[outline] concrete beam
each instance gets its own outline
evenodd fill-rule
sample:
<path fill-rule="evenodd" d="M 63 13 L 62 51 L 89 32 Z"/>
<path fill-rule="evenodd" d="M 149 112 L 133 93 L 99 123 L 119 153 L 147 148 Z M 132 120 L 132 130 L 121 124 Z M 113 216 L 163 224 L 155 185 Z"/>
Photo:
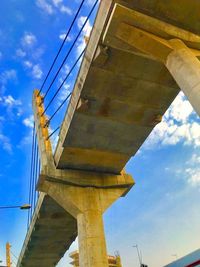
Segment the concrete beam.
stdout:
<path fill-rule="evenodd" d="M 120 197 L 124 195 L 126 190 L 122 187 L 114 188 L 109 188 L 103 189 L 91 187 L 81 187 L 67 186 L 64 184 L 47 181 L 43 183 L 42 189 L 44 190 L 53 198 L 65 209 L 73 216 L 77 219 L 78 229 L 78 234 L 80 257 L 81 267 L 108 267 L 107 257 L 105 236 L 104 231 L 102 214 L 110 205 Z"/>
<path fill-rule="evenodd" d="M 81 267 L 108 267 L 106 245 L 102 215 L 109 206 L 120 197 L 125 195 L 132 186 L 133 186 L 134 182 L 131 176 L 122 171 L 120 175 L 74 170 L 58 170 L 50 165 L 45 167 L 40 178 L 39 187 L 40 190 L 46 193 L 50 196 L 61 206 L 74 217 L 77 219 L 80 257 Z"/>
<path fill-rule="evenodd" d="M 115 5 L 104 37 L 104 43 L 113 43 L 116 45 L 115 39 L 110 38 L 110 36 L 114 26 L 118 25 L 115 31 L 115 37 L 116 37 L 131 47 L 134 53 L 136 49 L 147 55 L 149 55 L 156 60 L 163 62 L 181 89 L 185 94 L 196 112 L 200 115 L 200 63 L 197 57 L 200 55 L 200 50 L 194 49 L 194 48 L 199 48 L 200 40 L 200 36 L 184 31 L 173 26 L 156 20 L 145 15 L 140 14 L 127 8 L 123 7 L 119 5 Z M 170 40 L 160 37 L 163 33 L 172 35 Z M 134 18 L 131 25 L 126 23 L 131 19 L 130 18 Z M 141 21 L 137 22 L 138 17 L 141 17 Z M 125 22 L 121 22 L 123 17 L 125 17 Z M 118 43 L 118 49 L 121 49 L 119 45 Z M 159 34 L 158 37 L 155 33 Z M 142 28 L 145 28 L 145 32 Z M 142 26 L 142 21 L 144 22 Z M 153 28 L 154 25 L 156 29 Z"/>
<path fill-rule="evenodd" d="M 196 112 L 200 117 L 200 63 L 198 59 L 192 51 L 180 40 L 172 40 L 171 42 L 174 48 L 173 52 L 170 53 L 167 58 L 166 62 L 166 66 L 186 96 Z"/>

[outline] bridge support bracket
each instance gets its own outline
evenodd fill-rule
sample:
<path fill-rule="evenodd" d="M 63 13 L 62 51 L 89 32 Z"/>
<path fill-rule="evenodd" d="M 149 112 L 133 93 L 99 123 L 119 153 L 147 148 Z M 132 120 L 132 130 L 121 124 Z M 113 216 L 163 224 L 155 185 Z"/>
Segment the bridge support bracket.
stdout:
<path fill-rule="evenodd" d="M 77 218 L 80 265 L 82 267 L 108 267 L 107 255 L 103 221 L 103 212 L 116 201 L 120 197 L 126 194 L 134 184 L 132 177 L 124 172 L 118 175 L 72 170 L 58 170 L 51 167 L 42 171 L 38 188 L 49 195 L 61 206 L 74 217 Z"/>
<path fill-rule="evenodd" d="M 151 60 L 156 60 L 162 62 L 167 68 L 176 82 L 187 97 L 196 112 L 200 115 L 200 60 L 199 62 L 200 54 L 200 36 L 194 33 L 157 19 L 131 9 L 117 3 L 116 2 L 106 28 L 103 38 L 103 44 L 109 48 L 113 48 L 128 53 L 142 56 Z"/>
<path fill-rule="evenodd" d="M 154 59 L 162 62 L 167 68 L 175 80 L 190 102 L 194 109 L 200 117 L 200 62 L 198 58 L 200 54 L 200 50 L 190 48 L 180 39 L 176 39 L 166 40 L 144 31 L 133 26 L 131 26 L 125 23 L 121 23 L 115 36 L 126 43 L 135 50 L 136 49 L 141 52 Z"/>

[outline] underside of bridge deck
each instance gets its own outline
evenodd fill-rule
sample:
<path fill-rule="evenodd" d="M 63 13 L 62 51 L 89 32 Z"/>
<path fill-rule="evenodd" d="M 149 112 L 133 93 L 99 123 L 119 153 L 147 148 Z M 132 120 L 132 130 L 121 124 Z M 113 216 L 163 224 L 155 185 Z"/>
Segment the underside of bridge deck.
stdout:
<path fill-rule="evenodd" d="M 21 255 L 18 262 L 18 266 L 29 267 L 34 267 L 38 266 L 45 267 L 54 267 L 66 251 L 77 236 L 77 224 L 76 220 L 59 205 L 51 198 L 41 192 L 38 202 L 31 224 L 28 231 Z"/>
<path fill-rule="evenodd" d="M 126 175 L 123 170 L 130 157 L 134 156 L 154 128 L 161 120 L 163 115 L 181 88 L 187 94 L 191 87 L 198 91 L 198 104 L 200 100 L 200 78 L 193 65 L 200 69 L 198 60 L 200 45 L 200 0 L 178 0 L 131 0 L 123 1 L 101 0 L 98 13 L 83 60 L 69 105 L 62 125 L 56 150 L 54 155 L 55 171 L 59 170 L 60 178 L 45 174 L 39 188 L 52 196 L 53 200 L 47 195 L 39 203 L 26 238 L 17 266 L 40 266 L 45 267 L 55 266 L 77 235 L 77 218 L 79 233 L 79 244 L 81 260 L 84 267 L 107 266 L 106 248 L 103 230 L 102 213 L 114 200 L 128 192 L 133 183 L 131 179 L 125 179 Z M 95 248 L 98 244 L 101 248 L 96 251 L 98 261 L 94 263 L 90 252 L 95 253 Z M 83 172 L 89 172 L 87 180 L 82 177 Z M 184 55 L 191 56 L 192 60 L 184 61 Z M 80 178 L 72 172 L 80 172 Z M 194 94 L 190 99 L 193 104 Z M 183 80 L 184 75 L 189 78 Z M 66 171 L 66 177 L 62 172 Z"/>

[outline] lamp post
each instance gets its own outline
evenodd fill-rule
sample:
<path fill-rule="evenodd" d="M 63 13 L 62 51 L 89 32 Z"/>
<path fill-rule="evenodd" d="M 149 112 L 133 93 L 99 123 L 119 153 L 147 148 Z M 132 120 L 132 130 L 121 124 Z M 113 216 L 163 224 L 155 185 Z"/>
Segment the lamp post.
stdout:
<path fill-rule="evenodd" d="M 136 248 L 138 256 L 138 258 L 140 266 L 142 265 L 142 259 L 141 252 L 139 252 L 138 245 L 137 244 L 132 247 Z"/>
<path fill-rule="evenodd" d="M 31 205 L 29 204 L 26 204 L 19 206 L 20 205 L 16 206 L 0 206 L 0 209 L 14 209 L 18 208 L 22 210 L 27 210 L 31 208 Z"/>

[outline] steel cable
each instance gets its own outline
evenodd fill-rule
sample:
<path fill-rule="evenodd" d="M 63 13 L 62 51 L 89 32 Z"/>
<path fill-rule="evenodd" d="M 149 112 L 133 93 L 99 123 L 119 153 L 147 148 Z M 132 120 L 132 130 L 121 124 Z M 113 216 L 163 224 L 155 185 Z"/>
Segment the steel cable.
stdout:
<path fill-rule="evenodd" d="M 60 90 L 70 75 L 76 66 L 79 61 L 83 55 L 85 51 L 85 49 L 84 49 L 76 60 L 70 71 L 68 73 L 63 81 L 53 96 L 46 107 L 42 114 L 43 116 L 44 114 L 47 110 L 53 101 Z"/>
<path fill-rule="evenodd" d="M 41 92 L 50 74 L 61 51 L 69 35 L 79 13 L 85 1 L 86 0 L 82 0 L 82 1 L 79 7 L 71 24 L 69 28 L 61 45 L 58 51 L 48 72 L 42 85 L 38 94 L 38 96 Z"/>
<path fill-rule="evenodd" d="M 78 34 L 72 44 L 67 54 L 61 64 L 53 79 L 48 88 L 45 94 L 44 93 L 43 102 L 51 88 L 55 81 L 62 68 L 71 52 L 82 32 L 85 26 L 93 12 L 99 0 L 96 0 L 96 1 L 89 13 L 84 23 L 78 33 Z"/>
<path fill-rule="evenodd" d="M 31 156 L 31 167 L 30 174 L 29 189 L 29 203 L 31 202 L 31 198 L 32 184 L 32 175 L 33 163 L 34 151 L 35 135 L 35 122 L 33 126 L 32 137 L 32 141 Z M 28 229 L 30 221 L 30 216 L 31 218 L 30 211 L 31 213 L 30 209 L 28 212 L 28 216 L 27 229 Z"/>

